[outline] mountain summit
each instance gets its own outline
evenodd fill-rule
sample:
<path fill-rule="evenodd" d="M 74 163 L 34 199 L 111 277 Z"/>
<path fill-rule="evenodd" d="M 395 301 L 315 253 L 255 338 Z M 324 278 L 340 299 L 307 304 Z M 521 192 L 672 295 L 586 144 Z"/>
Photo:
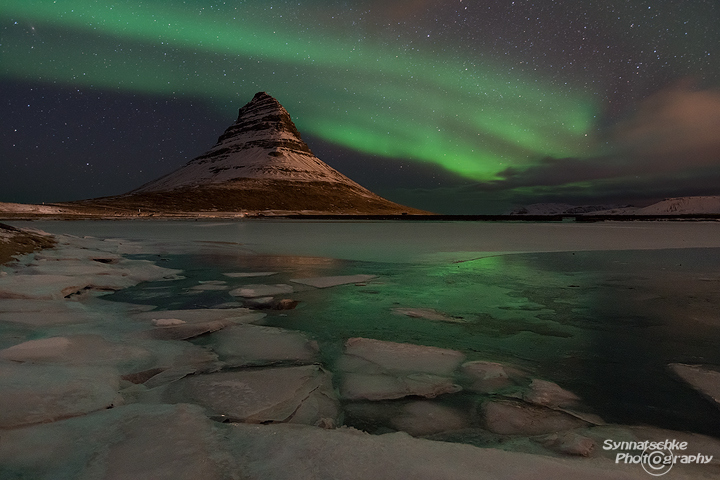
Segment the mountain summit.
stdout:
<path fill-rule="evenodd" d="M 142 186 L 131 193 L 172 190 L 183 187 L 222 183 L 240 179 L 266 179 L 296 181 L 319 181 L 352 185 L 357 188 L 361 187 L 317 158 L 302 139 L 288 112 L 276 99 L 264 92 L 258 92 L 251 101 L 240 109 L 238 119 L 219 137 L 215 146 L 176 171 Z"/>
<path fill-rule="evenodd" d="M 302 139 L 288 112 L 276 99 L 264 92 L 259 92 L 239 112 L 237 120 L 219 137 L 217 142 L 211 149 L 174 171 L 121 196 L 96 199 L 73 203 L 105 208 L 140 209 L 144 211 L 161 213 L 211 211 L 232 212 L 258 212 L 334 214 L 398 214 L 405 213 L 422 214 L 426 212 L 396 204 L 369 191 L 318 159 Z"/>

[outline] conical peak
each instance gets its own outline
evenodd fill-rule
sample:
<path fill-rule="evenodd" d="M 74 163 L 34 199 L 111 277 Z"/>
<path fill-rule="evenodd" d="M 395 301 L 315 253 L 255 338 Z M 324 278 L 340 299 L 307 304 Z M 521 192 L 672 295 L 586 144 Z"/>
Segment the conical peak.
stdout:
<path fill-rule="evenodd" d="M 302 139 L 288 112 L 276 99 L 264 92 L 258 92 L 249 103 L 240 108 L 237 120 L 218 139 L 218 145 L 229 141 L 252 142 L 261 140 L 268 141 L 279 141 L 286 147 L 305 152 L 312 153 Z M 288 141 L 294 144 L 289 146 Z"/>
<path fill-rule="evenodd" d="M 183 186 L 226 182 L 244 178 L 285 180 L 292 181 L 316 181 L 347 184 L 357 188 L 362 188 L 315 157 L 300 135 L 289 114 L 276 99 L 264 92 L 259 92 L 245 105 L 240 109 L 237 121 L 225 130 L 214 147 L 202 155 L 195 158 L 182 168 L 142 187 L 136 191 L 148 191 L 169 190 Z"/>
<path fill-rule="evenodd" d="M 277 102 L 277 100 L 275 99 L 270 95 L 265 92 L 259 92 L 254 95 L 254 96 L 250 103 L 257 101 L 261 101 L 266 99 L 270 99 Z"/>
<path fill-rule="evenodd" d="M 289 115 L 282 105 L 273 97 L 265 92 L 257 92 L 252 99 L 252 100 L 239 109 L 239 112 L 237 122 L 246 121 L 250 118 L 247 117 L 253 117 L 259 113 L 266 114 L 270 114 L 274 112 L 278 114 L 283 114 L 287 115 L 289 120 Z"/>

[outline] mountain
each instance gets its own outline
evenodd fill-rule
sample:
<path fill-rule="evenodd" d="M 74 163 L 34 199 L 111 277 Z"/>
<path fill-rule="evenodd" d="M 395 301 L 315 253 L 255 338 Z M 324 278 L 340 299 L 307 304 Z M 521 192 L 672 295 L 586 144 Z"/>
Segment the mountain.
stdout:
<path fill-rule="evenodd" d="M 646 207 L 637 209 L 633 214 L 642 215 L 676 215 L 699 214 L 720 214 L 720 196 L 694 196 L 692 197 L 683 197 L 669 198 Z"/>
<path fill-rule="evenodd" d="M 238 212 L 296 212 L 339 214 L 377 214 L 428 213 L 391 202 L 364 188 L 317 158 L 303 140 L 288 112 L 276 99 L 264 92 L 258 92 L 251 101 L 240 109 L 237 120 L 229 126 L 210 150 L 170 173 L 123 195 L 72 203 L 85 207 L 136 210 L 161 213 L 207 211 Z"/>
<path fill-rule="evenodd" d="M 619 207 L 608 205 L 590 205 L 576 206 L 568 204 L 558 203 L 537 203 L 517 208 L 510 212 L 510 215 L 566 215 L 589 214 L 594 214 L 601 211 L 605 212 L 611 209 L 624 208 L 627 207 Z"/>
<path fill-rule="evenodd" d="M 580 214 L 597 215 L 654 215 L 661 216 L 684 215 L 720 215 L 720 196 L 692 196 L 684 197 L 669 198 L 645 207 L 598 205 L 592 205 L 574 206 L 566 204 L 549 203 L 529 205 L 515 209 L 509 214 L 514 215 L 576 215 Z"/>

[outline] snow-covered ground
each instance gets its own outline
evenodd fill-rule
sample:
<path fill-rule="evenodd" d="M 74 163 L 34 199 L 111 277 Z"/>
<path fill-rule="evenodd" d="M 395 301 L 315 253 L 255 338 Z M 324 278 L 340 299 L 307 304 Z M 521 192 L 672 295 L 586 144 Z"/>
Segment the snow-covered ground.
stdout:
<path fill-rule="evenodd" d="M 645 207 L 598 205 L 585 205 L 577 206 L 559 203 L 545 203 L 533 204 L 513 210 L 511 214 L 542 215 L 572 215 L 583 214 L 606 215 L 700 215 L 713 214 L 720 215 L 720 196 L 696 196 L 692 197 L 685 197 L 669 198 Z"/>
<path fill-rule="evenodd" d="M 71 209 L 52 206 L 29 204 L 7 203 L 0 202 L 0 213 L 20 213 L 43 214 L 63 214 L 72 213 Z"/>
<path fill-rule="evenodd" d="M 686 214 L 720 214 L 720 196 L 697 196 L 695 197 L 688 197 L 670 198 L 646 207 L 637 210 L 635 214 L 646 215 L 663 215 Z"/>

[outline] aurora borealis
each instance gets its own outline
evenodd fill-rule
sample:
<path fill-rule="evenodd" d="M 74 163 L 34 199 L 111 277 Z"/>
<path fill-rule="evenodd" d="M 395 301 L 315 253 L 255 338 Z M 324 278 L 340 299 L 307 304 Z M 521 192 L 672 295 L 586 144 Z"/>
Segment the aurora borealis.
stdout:
<path fill-rule="evenodd" d="M 186 1 L 0 0 L 0 82 L 6 113 L 0 121 L 0 152 L 5 173 L 0 180 L 0 201 L 52 201 L 122 193 L 171 170 L 207 149 L 256 91 L 267 91 L 285 106 L 315 153 L 324 161 L 389 199 L 444 213 L 495 213 L 514 205 L 539 201 L 594 202 L 642 201 L 669 196 L 720 193 L 720 7 L 714 1 L 621 2 L 418 0 L 190 2 Z"/>

